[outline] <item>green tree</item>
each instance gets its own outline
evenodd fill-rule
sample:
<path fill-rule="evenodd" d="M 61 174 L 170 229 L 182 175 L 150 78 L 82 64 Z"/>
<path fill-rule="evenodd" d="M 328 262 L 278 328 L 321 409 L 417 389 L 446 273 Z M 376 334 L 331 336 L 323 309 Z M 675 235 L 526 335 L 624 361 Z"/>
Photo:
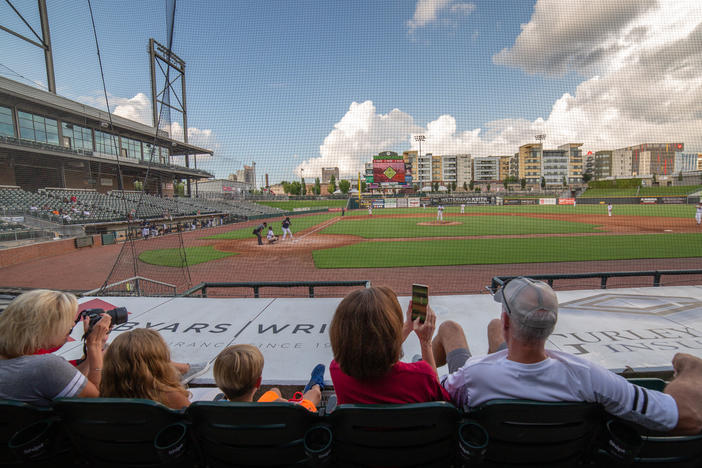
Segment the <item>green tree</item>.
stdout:
<path fill-rule="evenodd" d="M 678 175 L 678 181 L 683 181 L 683 175 L 681 170 Z"/>
<path fill-rule="evenodd" d="M 330 194 L 333 194 L 337 189 L 336 179 L 334 175 L 332 173 L 330 180 L 330 182 L 328 186 L 328 190 Z"/>
<path fill-rule="evenodd" d="M 503 185 L 506 191 L 509 187 L 510 180 L 509 177 L 508 177 L 503 180 Z"/>
<path fill-rule="evenodd" d="M 520 179 L 520 185 L 522 190 L 526 190 L 525 189 L 527 182 L 525 178 L 521 178 L 523 179 Z"/>
<path fill-rule="evenodd" d="M 318 177 L 315 179 L 315 183 L 313 189 L 315 195 L 320 195 L 321 193 L 321 186 L 319 177 Z"/>
<path fill-rule="evenodd" d="M 474 189 L 474 187 L 475 185 L 473 180 L 471 180 L 469 186 L 469 188 L 472 192 Z"/>
<path fill-rule="evenodd" d="M 562 182 L 564 187 L 568 186 L 567 185 L 567 180 L 565 176 L 564 175 L 563 180 Z"/>
<path fill-rule="evenodd" d="M 546 181 L 544 177 L 542 175 L 541 180 L 541 187 L 543 190 L 546 186 Z"/>
<path fill-rule="evenodd" d="M 300 182 L 296 181 L 294 181 L 289 184 L 288 185 L 288 193 L 292 195 L 300 195 L 301 191 L 301 186 Z"/>
<path fill-rule="evenodd" d="M 489 182 L 486 187 L 487 191 L 490 191 L 491 187 L 491 185 Z"/>
<path fill-rule="evenodd" d="M 451 190 L 455 192 L 457 188 L 457 182 L 455 181 L 454 180 L 451 184 Z"/>
<path fill-rule="evenodd" d="M 437 190 L 438 192 L 439 184 L 438 182 L 437 182 L 433 182 L 432 185 L 432 191 L 436 192 Z"/>
<path fill-rule="evenodd" d="M 464 191 L 468 191 L 468 186 L 467 182 L 464 181 L 463 185 L 463 189 Z M 472 186 L 472 183 L 471 181 L 471 185 Z M 471 187 L 471 189 L 473 188 Z"/>
<path fill-rule="evenodd" d="M 339 191 L 340 189 L 343 194 L 348 194 L 348 193 L 350 189 L 350 182 L 347 180 L 340 180 L 339 183 Z"/>
<path fill-rule="evenodd" d="M 366 192 L 367 190 L 367 184 L 366 182 L 362 180 L 361 183 L 361 190 L 360 188 L 361 193 Z"/>
<path fill-rule="evenodd" d="M 657 183 L 657 178 L 655 172 L 652 176 L 652 183 L 655 184 Z"/>
<path fill-rule="evenodd" d="M 302 195 L 306 195 L 307 194 L 307 190 L 305 180 L 304 178 L 301 178 L 301 193 Z"/>
<path fill-rule="evenodd" d="M 584 173 L 582 176 L 582 180 L 584 183 L 588 183 L 591 179 L 592 181 L 592 174 L 588 173 Z"/>

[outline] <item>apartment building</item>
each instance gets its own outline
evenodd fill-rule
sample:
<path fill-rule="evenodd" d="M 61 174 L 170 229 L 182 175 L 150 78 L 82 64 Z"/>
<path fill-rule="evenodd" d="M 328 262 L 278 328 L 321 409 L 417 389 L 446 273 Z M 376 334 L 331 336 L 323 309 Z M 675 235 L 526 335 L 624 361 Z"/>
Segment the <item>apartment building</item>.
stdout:
<path fill-rule="evenodd" d="M 564 181 L 568 181 L 569 171 L 569 155 L 566 149 L 550 149 L 548 150 L 542 150 L 541 161 L 542 162 L 541 173 L 545 181 L 546 185 L 562 185 Z"/>
<path fill-rule="evenodd" d="M 674 165 L 674 169 L 676 174 L 695 171 L 702 169 L 700 166 L 700 162 L 702 161 L 702 153 L 686 153 L 676 152 L 675 155 Z"/>
<path fill-rule="evenodd" d="M 483 182 L 481 183 L 499 181 L 500 157 L 498 156 L 487 157 L 473 158 L 473 180 L 476 182 Z"/>
<path fill-rule="evenodd" d="M 593 175 L 595 179 L 602 179 L 607 178 L 612 176 L 612 171 L 613 151 L 609 150 L 603 150 L 595 152 L 594 157 L 594 170 Z"/>
<path fill-rule="evenodd" d="M 498 179 L 502 181 L 510 176 L 510 164 L 512 157 L 510 156 L 499 156 L 500 160 L 499 164 L 499 168 Z"/>
<path fill-rule="evenodd" d="M 568 166 L 567 183 L 578 183 L 582 182 L 583 166 L 583 160 L 581 147 L 584 143 L 567 143 L 558 147 L 559 150 L 565 151 L 568 158 Z"/>
<path fill-rule="evenodd" d="M 539 184 L 542 176 L 541 171 L 542 143 L 531 143 L 520 146 L 518 156 L 518 178 L 520 179 L 524 178 L 530 184 Z"/>

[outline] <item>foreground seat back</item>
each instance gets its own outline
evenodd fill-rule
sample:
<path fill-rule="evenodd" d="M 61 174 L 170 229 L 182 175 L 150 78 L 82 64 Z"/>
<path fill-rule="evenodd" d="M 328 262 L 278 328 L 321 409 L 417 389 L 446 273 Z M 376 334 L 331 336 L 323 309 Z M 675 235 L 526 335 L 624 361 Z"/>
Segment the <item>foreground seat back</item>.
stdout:
<path fill-rule="evenodd" d="M 287 403 L 257 403 L 211 402 L 199 401 L 192 404 L 185 412 L 191 422 L 193 434 L 197 441 L 207 466 L 216 467 L 247 466 L 289 466 L 307 463 L 303 440 L 307 431 L 318 422 L 320 418 L 299 405 Z"/>
<path fill-rule="evenodd" d="M 333 457 L 335 466 L 353 465 L 406 467 L 413 466 L 449 466 L 457 456 L 457 436 L 459 411 L 446 401 L 406 405 L 340 405 L 328 417 L 333 433 Z"/>
<path fill-rule="evenodd" d="M 71 451 L 67 440 L 57 441 L 56 419 L 51 409 L 36 407 L 23 402 L 4 400 L 0 400 L 0 466 L 31 466 L 51 459 L 55 460 L 57 456 L 65 456 Z M 11 442 L 18 443 L 16 435 L 21 431 L 29 431 L 33 433 L 27 435 L 24 439 L 27 443 L 25 447 L 10 448 Z M 27 455 L 35 460 L 19 455 L 22 450 L 27 450 Z M 37 428 L 33 432 L 32 428 Z"/>
<path fill-rule="evenodd" d="M 655 468 L 660 467 L 685 468 L 702 467 L 702 434 L 690 436 L 646 436 L 642 436 L 643 442 L 643 446 L 634 460 L 631 466 Z"/>
<path fill-rule="evenodd" d="M 589 457 L 594 450 L 594 443 L 603 423 L 603 411 L 599 405 L 591 403 L 552 403 L 523 400 L 493 400 L 470 412 L 467 417 L 478 421 L 489 433 L 489 443 L 485 459 L 486 466 L 530 465 L 535 466 L 572 466 Z"/>
<path fill-rule="evenodd" d="M 75 446 L 79 448 L 79 455 L 87 460 L 91 466 L 106 467 L 135 467 L 164 466 L 154 446 L 156 436 L 167 427 L 176 423 L 182 423 L 184 419 L 182 412 L 175 411 L 151 400 L 135 399 L 101 398 L 91 399 L 74 398 L 56 400 L 53 405 L 55 411 L 59 415 Z M 181 459 L 170 464 L 176 465 L 186 462 Z"/>

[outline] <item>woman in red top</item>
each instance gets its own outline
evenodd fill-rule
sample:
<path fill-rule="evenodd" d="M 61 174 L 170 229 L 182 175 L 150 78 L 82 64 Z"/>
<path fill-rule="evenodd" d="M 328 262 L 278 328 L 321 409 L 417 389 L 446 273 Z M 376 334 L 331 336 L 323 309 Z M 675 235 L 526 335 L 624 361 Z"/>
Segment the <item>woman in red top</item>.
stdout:
<path fill-rule="evenodd" d="M 433 311 L 428 308 L 425 322 L 412 321 L 410 304 L 404 321 L 401 307 L 394 292 L 386 287 L 372 287 L 354 291 L 347 295 L 338 306 L 330 326 L 330 339 L 334 357 L 329 369 L 339 404 L 356 403 L 364 404 L 383 403 L 413 403 L 433 401 L 450 401 L 450 397 L 439 383 L 432 348 L 431 340 L 435 327 L 436 317 Z M 412 331 L 418 336 L 423 360 L 411 363 L 399 362 L 402 355 L 402 344 Z"/>

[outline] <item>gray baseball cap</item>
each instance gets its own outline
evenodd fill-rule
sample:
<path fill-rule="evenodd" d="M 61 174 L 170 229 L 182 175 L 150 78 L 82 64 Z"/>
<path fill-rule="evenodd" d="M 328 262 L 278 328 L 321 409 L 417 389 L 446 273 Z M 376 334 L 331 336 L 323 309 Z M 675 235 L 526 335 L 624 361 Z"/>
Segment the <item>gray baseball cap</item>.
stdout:
<path fill-rule="evenodd" d="M 556 324 L 558 313 L 558 302 L 556 294 L 548 284 L 525 277 L 517 277 L 509 281 L 493 295 L 495 302 L 502 303 L 510 318 L 519 321 L 522 325 L 533 328 L 551 328 Z"/>

